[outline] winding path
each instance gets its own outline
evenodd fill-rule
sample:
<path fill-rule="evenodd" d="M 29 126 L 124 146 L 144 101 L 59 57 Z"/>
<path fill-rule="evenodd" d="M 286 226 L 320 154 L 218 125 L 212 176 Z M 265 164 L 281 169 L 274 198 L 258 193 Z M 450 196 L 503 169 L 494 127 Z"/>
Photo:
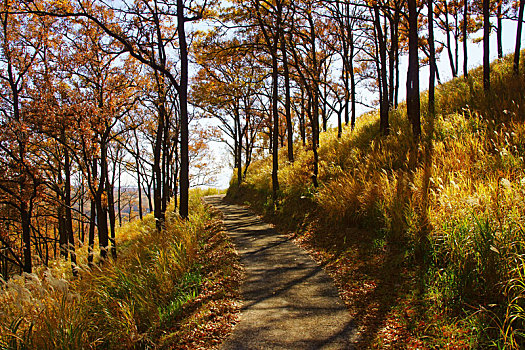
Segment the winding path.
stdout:
<path fill-rule="evenodd" d="M 224 350 L 249 349 L 353 349 L 353 341 L 356 337 L 356 331 L 349 313 L 338 295 L 337 290 L 328 276 L 313 260 L 306 252 L 297 246 L 287 237 L 278 233 L 256 216 L 243 207 L 224 203 L 223 196 L 208 196 L 205 201 L 223 212 L 225 228 L 232 239 L 246 269 L 246 277 L 241 289 L 243 304 L 240 320 L 232 334 L 220 348 Z"/>

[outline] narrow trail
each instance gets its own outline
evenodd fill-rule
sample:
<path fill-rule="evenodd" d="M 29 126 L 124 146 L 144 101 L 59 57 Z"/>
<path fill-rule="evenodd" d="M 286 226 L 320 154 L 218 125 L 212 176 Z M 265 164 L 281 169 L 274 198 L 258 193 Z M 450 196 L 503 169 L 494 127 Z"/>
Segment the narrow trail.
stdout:
<path fill-rule="evenodd" d="M 297 246 L 287 237 L 278 233 L 256 216 L 243 207 L 224 203 L 223 196 L 210 196 L 205 198 L 206 202 L 223 212 L 225 227 L 241 257 L 241 262 L 246 270 L 246 277 L 241 288 L 243 303 L 240 320 L 232 334 L 220 348 L 224 350 L 245 349 L 353 349 L 353 340 L 357 337 L 353 321 L 328 275 L 313 260 L 306 252 Z"/>

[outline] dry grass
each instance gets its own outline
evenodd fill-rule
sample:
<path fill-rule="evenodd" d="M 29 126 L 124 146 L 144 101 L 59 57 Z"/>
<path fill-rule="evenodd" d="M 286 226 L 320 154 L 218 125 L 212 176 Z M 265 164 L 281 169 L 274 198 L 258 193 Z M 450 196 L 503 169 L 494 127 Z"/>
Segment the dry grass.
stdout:
<path fill-rule="evenodd" d="M 281 199 L 276 211 L 271 203 L 270 162 L 267 158 L 254 163 L 240 192 L 232 185 L 228 196 L 258 207 L 283 228 L 300 234 L 330 268 L 344 291 L 351 290 L 352 278 L 371 287 L 372 293 L 362 290 L 347 300 L 350 305 L 372 305 L 378 301 L 391 303 L 387 309 L 380 310 L 374 318 L 376 325 L 365 330 L 365 347 L 397 347 L 407 340 L 407 335 L 422 347 L 483 347 L 518 348 L 524 345 L 524 286 L 522 262 L 525 251 L 525 124 L 524 75 L 512 76 L 511 56 L 493 64 L 491 93 L 487 94 L 482 90 L 481 69 L 472 70 L 469 80 L 459 78 L 439 87 L 437 94 L 437 115 L 434 121 L 423 115 L 423 136 L 420 143 L 414 144 L 403 105 L 391 114 L 391 135 L 380 137 L 377 116 L 373 113 L 361 117 L 355 132 L 345 129 L 342 139 L 337 139 L 335 129 L 321 135 L 319 189 L 315 190 L 311 184 L 312 151 L 300 149 L 295 164 L 281 163 L 280 168 Z M 426 110 L 426 95 L 422 94 L 422 111 Z M 375 312 L 361 311 L 369 318 Z M 353 271 L 348 277 L 343 271 Z"/>
<path fill-rule="evenodd" d="M 79 279 L 72 280 L 60 262 L 53 268 L 15 277 L 0 285 L 0 348 L 5 349 L 73 349 L 102 348 L 121 349 L 149 347 L 172 348 L 176 343 L 181 348 L 198 348 L 187 344 L 198 344 L 204 348 L 213 348 L 230 331 L 238 312 L 238 298 L 239 268 L 236 254 L 223 233 L 217 213 L 212 213 L 200 200 L 205 191 L 193 191 L 191 198 L 191 212 L 189 220 L 185 221 L 172 212 L 167 214 L 166 229 L 157 233 L 152 215 L 123 227 L 119 232 L 119 258 L 115 261 L 108 261 L 91 270 L 83 268 Z M 198 333 L 202 336 L 196 341 L 193 336 Z"/>

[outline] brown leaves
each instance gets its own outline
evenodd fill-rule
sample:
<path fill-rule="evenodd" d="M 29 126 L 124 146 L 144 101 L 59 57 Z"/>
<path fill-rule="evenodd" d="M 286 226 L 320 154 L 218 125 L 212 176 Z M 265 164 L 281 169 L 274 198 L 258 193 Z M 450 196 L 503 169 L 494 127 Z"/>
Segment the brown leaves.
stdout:
<path fill-rule="evenodd" d="M 172 329 L 170 334 L 165 336 L 161 343 L 161 348 L 196 349 L 216 349 L 231 332 L 238 319 L 241 305 L 240 300 L 239 287 L 242 276 L 242 269 L 239 263 L 238 257 L 222 228 L 221 222 L 215 219 L 208 223 L 207 228 L 211 233 L 202 249 L 199 261 L 202 265 L 206 277 L 198 297 L 184 307 L 184 312 L 179 323 L 176 328 Z"/>

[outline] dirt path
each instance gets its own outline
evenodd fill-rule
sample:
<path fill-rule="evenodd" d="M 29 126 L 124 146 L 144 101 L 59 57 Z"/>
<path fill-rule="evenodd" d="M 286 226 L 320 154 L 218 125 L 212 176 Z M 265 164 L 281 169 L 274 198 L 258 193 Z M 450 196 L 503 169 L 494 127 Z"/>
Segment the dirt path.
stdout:
<path fill-rule="evenodd" d="M 246 268 L 246 278 L 241 289 L 244 302 L 241 313 L 241 318 L 233 333 L 222 346 L 223 350 L 242 349 L 353 349 L 352 341 L 355 337 L 355 326 L 335 287 L 323 269 L 316 264 L 306 252 L 298 247 L 285 236 L 279 234 L 256 216 L 243 207 L 224 203 L 221 196 L 205 197 L 205 201 L 222 211 L 225 216 L 225 226 L 241 257 L 241 262 Z"/>

